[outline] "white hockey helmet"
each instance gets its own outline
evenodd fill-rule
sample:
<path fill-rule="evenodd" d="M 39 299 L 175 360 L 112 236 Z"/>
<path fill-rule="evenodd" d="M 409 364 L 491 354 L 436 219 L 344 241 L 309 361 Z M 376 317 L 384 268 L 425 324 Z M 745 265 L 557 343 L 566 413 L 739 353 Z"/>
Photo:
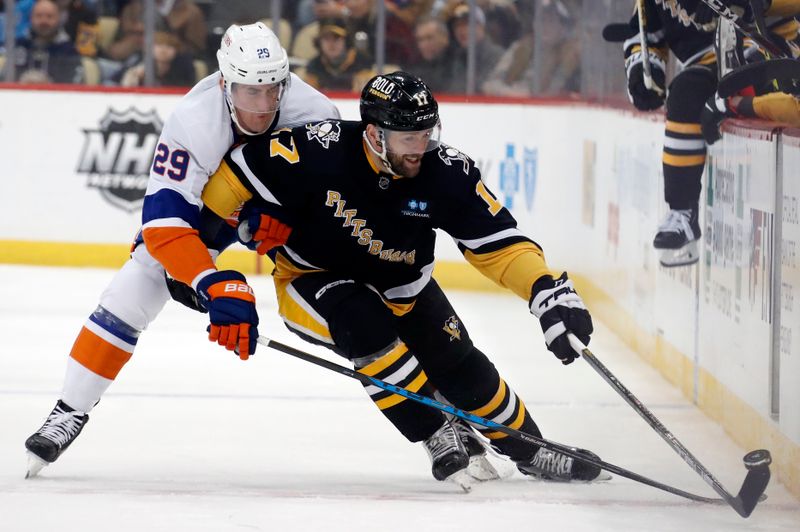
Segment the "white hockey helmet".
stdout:
<path fill-rule="evenodd" d="M 248 25 L 231 25 L 223 35 L 217 55 L 218 65 L 224 81 L 224 92 L 231 111 L 231 118 L 241 131 L 249 135 L 263 134 L 270 124 L 262 131 L 250 131 L 240 123 L 235 110 L 238 109 L 252 113 L 271 113 L 277 111 L 289 84 L 289 64 L 288 55 L 275 34 L 264 23 L 259 22 Z M 253 86 L 268 86 L 266 90 L 255 90 Z M 249 90 L 239 90 L 238 86 L 251 86 Z"/>

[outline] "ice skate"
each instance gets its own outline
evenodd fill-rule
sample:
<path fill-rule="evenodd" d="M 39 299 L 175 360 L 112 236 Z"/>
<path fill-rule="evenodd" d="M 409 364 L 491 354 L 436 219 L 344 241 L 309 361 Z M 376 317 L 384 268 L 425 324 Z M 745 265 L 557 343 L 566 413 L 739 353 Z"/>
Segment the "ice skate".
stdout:
<path fill-rule="evenodd" d="M 436 480 L 447 480 L 455 483 L 468 492 L 471 488 L 470 478 L 466 471 L 469 464 L 469 457 L 465 448 L 454 427 L 449 421 L 445 422 L 436 432 L 422 443 L 428 453 L 432 464 L 431 472 Z"/>
<path fill-rule="evenodd" d="M 556 451 L 551 451 L 540 447 L 530 459 L 517 462 L 517 467 L 523 474 L 543 480 L 565 482 L 607 480 L 610 476 L 602 475 L 602 471 L 599 467 L 579 461 Z M 573 448 L 573 450 L 590 458 L 599 459 L 597 455 L 588 450 Z"/>
<path fill-rule="evenodd" d="M 698 220 L 697 209 L 687 209 L 683 210 L 670 210 L 664 221 L 660 226 L 653 242 L 654 248 L 661 250 L 660 265 L 667 267 L 685 266 L 696 263 L 699 259 L 698 242 L 701 235 Z"/>
<path fill-rule="evenodd" d="M 35 477 L 43 468 L 56 460 L 69 446 L 80 433 L 89 419 L 88 414 L 73 409 L 60 400 L 59 400 L 41 428 L 26 440 L 25 446 L 28 451 L 28 470 L 25 478 Z"/>
<path fill-rule="evenodd" d="M 500 474 L 492 463 L 488 459 L 488 451 L 487 447 L 476 432 L 467 422 L 460 418 L 454 418 L 451 422 L 454 426 L 457 433 L 469 456 L 469 464 L 467 468 L 467 472 L 469 476 L 478 481 L 483 481 L 496 480 L 502 478 Z"/>

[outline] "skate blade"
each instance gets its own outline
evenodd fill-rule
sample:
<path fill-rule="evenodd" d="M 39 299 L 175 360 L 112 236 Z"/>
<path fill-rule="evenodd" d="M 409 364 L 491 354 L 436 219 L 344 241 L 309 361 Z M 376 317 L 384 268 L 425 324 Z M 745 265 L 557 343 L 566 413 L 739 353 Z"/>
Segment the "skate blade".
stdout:
<path fill-rule="evenodd" d="M 454 473 L 445 479 L 446 482 L 450 482 L 455 484 L 461 488 L 465 493 L 470 493 L 472 489 L 472 485 L 474 480 L 467 471 L 467 467 Z"/>
<path fill-rule="evenodd" d="M 496 480 L 502 478 L 500 474 L 491 462 L 487 458 L 484 454 L 481 456 L 474 456 L 470 457 L 469 464 L 467 468 L 467 472 L 472 479 L 481 482 Z"/>
<path fill-rule="evenodd" d="M 699 259 L 697 240 L 693 240 L 682 247 L 677 249 L 666 249 L 662 250 L 659 262 L 664 267 L 675 267 L 691 265 L 696 263 Z"/>
<path fill-rule="evenodd" d="M 28 466 L 25 478 L 30 479 L 36 477 L 43 468 L 50 464 L 42 459 L 31 452 L 28 452 Z"/>

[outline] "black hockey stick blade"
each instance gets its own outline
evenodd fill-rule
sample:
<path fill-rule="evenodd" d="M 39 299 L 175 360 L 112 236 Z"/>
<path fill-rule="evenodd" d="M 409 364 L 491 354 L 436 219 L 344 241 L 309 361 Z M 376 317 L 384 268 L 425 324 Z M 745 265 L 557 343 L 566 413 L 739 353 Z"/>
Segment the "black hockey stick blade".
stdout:
<path fill-rule="evenodd" d="M 727 491 L 722 485 L 708 470 L 655 416 L 622 382 L 618 380 L 587 347 L 572 333 L 568 332 L 567 336 L 571 346 L 650 426 L 717 494 L 741 516 L 747 518 L 761 499 L 770 477 L 768 467 L 771 462 L 770 452 L 766 450 L 750 451 L 743 460 L 748 473 L 736 497 Z"/>
<path fill-rule="evenodd" d="M 738 494 L 731 503 L 734 508 L 742 517 L 747 518 L 752 512 L 757 504 L 765 498 L 764 492 L 769 482 L 771 475 L 769 468 L 771 461 L 771 456 L 768 450 L 756 450 L 748 453 L 744 458 L 744 462 L 748 472 L 746 477 Z"/>
<path fill-rule="evenodd" d="M 608 42 L 623 42 L 630 38 L 634 37 L 637 33 L 635 29 L 631 28 L 630 24 L 626 23 L 610 23 L 603 28 L 602 35 L 603 39 Z"/>
<path fill-rule="evenodd" d="M 735 95 L 740 91 L 751 86 L 758 87 L 766 86 L 776 80 L 780 85 L 793 84 L 800 85 L 800 60 L 784 58 L 778 58 L 745 65 L 730 72 L 721 78 L 718 85 L 718 96 L 725 98 Z"/>

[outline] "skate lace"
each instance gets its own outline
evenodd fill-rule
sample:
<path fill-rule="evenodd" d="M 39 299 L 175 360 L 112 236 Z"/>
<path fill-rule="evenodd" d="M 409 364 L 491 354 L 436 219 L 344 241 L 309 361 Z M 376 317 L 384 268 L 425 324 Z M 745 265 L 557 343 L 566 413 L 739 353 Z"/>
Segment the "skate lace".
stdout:
<path fill-rule="evenodd" d="M 659 228 L 659 232 L 672 232 L 677 233 L 682 232 L 691 238 L 693 232 L 690 225 L 690 221 L 692 214 L 691 210 L 670 210 L 665 220 Z"/>
<path fill-rule="evenodd" d="M 39 434 L 61 446 L 70 441 L 81 428 L 83 421 L 79 412 L 67 412 L 57 409 L 50 415 L 42 428 L 40 429 Z"/>
<path fill-rule="evenodd" d="M 561 477 L 569 477 L 571 473 L 572 458 L 563 454 L 543 449 L 540 449 L 535 455 L 531 465 L 556 476 Z"/>
<path fill-rule="evenodd" d="M 459 437 L 455 430 L 448 421 L 442 427 L 424 442 L 425 447 L 434 463 L 444 455 L 460 450 L 463 446 Z"/>

